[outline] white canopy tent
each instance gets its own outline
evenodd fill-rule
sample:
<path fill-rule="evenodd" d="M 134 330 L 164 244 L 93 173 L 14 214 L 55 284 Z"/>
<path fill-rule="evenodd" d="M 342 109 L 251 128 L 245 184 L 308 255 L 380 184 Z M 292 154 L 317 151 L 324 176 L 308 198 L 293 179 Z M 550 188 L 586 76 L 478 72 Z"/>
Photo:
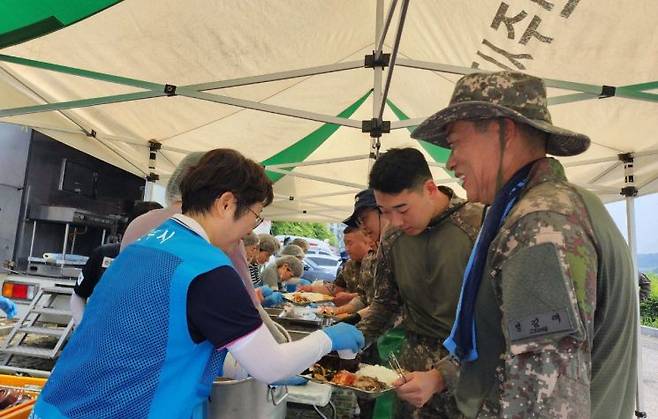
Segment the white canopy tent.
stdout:
<path fill-rule="evenodd" d="M 340 221 L 351 211 L 354 193 L 365 186 L 374 145 L 381 142 L 381 150 L 402 146 L 419 147 L 433 163 L 434 178 L 464 193 L 442 166 L 447 156 L 446 150 L 409 139 L 409 129 L 448 103 L 456 79 L 473 70 L 517 69 L 545 78 L 549 91 L 552 116 L 557 125 L 587 134 L 594 141 L 587 153 L 562 160 L 571 180 L 596 192 L 605 201 L 621 199 L 620 191 L 626 186 L 631 210 L 633 193 L 646 194 L 658 191 L 658 105 L 658 8 L 652 0 L 637 0 L 632 3 L 607 0 L 406 1 L 289 0 L 276 2 L 199 0 L 171 1 L 126 0 L 90 17 L 50 34 L 3 48 L 0 52 L 0 122 L 30 126 L 67 144 L 143 177 L 156 173 L 163 183 L 186 152 L 223 147 L 234 148 L 264 164 L 275 181 L 276 200 L 265 212 L 270 219 Z M 390 131 L 374 139 L 361 128 L 375 118 L 375 126 L 390 122 Z M 391 56 L 382 66 L 363 67 L 367 54 L 380 58 L 380 51 Z M 634 250 L 634 230 L 628 236 Z M 156 161 L 149 161 L 150 150 L 155 153 Z"/>

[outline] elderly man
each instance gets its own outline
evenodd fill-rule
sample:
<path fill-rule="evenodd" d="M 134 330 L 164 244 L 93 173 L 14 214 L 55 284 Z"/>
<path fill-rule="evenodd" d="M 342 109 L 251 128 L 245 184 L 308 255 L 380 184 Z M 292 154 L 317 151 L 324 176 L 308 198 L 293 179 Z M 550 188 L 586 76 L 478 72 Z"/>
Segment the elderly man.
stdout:
<path fill-rule="evenodd" d="M 547 107 L 546 91 L 542 80 L 521 73 L 501 72 L 466 75 L 457 83 L 449 106 L 429 118 L 414 131 L 413 137 L 453 149 L 447 165 L 463 181 L 469 200 L 481 202 L 490 206 L 464 278 L 460 304 L 451 335 L 444 343 L 455 358 L 442 360 L 435 371 L 409 374 L 409 382 L 398 389 L 401 398 L 421 404 L 433 393 L 453 386 L 460 411 L 468 417 L 628 418 L 632 417 L 636 384 L 636 280 L 626 243 L 597 196 L 568 182 L 561 163 L 545 155 L 570 156 L 584 152 L 589 146 L 589 137 L 553 126 Z M 456 364 L 461 364 L 459 381 L 454 374 Z"/>

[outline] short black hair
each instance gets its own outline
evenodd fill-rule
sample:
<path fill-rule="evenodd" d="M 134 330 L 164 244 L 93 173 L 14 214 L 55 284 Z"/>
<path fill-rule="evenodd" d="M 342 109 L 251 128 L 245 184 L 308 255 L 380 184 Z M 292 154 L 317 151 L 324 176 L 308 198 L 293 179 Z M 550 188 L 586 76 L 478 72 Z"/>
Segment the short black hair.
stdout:
<path fill-rule="evenodd" d="M 375 162 L 371 170 L 369 177 L 369 187 L 380 192 L 391 194 L 396 194 L 401 192 L 406 189 L 414 189 L 420 186 L 426 181 L 432 178 L 431 172 L 423 154 L 419 150 L 412 148 L 393 148 L 382 154 Z"/>
<path fill-rule="evenodd" d="M 227 192 L 232 192 L 237 200 L 236 218 L 246 212 L 249 206 L 259 202 L 266 206 L 272 202 L 273 198 L 272 182 L 268 179 L 262 166 L 233 149 L 215 149 L 206 153 L 196 165 L 190 169 L 181 182 L 182 208 L 183 213 L 207 213 L 217 198 Z"/>
<path fill-rule="evenodd" d="M 345 235 L 353 233 L 360 231 L 359 228 L 351 226 L 347 226 L 343 231 L 344 236 Z"/>
<path fill-rule="evenodd" d="M 134 205 L 132 209 L 129 214 L 127 224 L 131 222 L 136 218 L 150 211 L 156 209 L 160 209 L 164 207 L 161 204 L 155 201 L 135 201 Z"/>

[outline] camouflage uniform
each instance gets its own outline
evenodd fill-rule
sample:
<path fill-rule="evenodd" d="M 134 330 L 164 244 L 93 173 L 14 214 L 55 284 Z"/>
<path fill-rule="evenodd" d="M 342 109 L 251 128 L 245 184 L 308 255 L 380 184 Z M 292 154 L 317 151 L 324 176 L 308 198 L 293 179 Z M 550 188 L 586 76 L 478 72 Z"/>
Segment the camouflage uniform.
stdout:
<path fill-rule="evenodd" d="M 372 250 L 362 259 L 361 263 L 360 276 L 356 292 L 357 292 L 364 306 L 368 306 L 372 301 L 374 294 L 374 282 L 375 268 L 377 260 L 377 252 Z"/>
<path fill-rule="evenodd" d="M 498 417 L 520 418 L 539 417 L 582 418 L 619 418 L 632 413 L 636 382 L 635 333 L 636 329 L 634 284 L 629 252 L 622 237 L 599 200 L 592 194 L 568 183 L 558 160 L 543 158 L 533 165 L 526 188 L 489 247 L 484 277 L 479 290 L 475 310 L 479 358 L 473 362 L 463 362 L 455 396 L 461 410 L 467 417 L 489 418 Z M 449 370 L 443 360 L 441 370 L 445 377 Z"/>
<path fill-rule="evenodd" d="M 339 287 L 344 288 L 348 292 L 352 293 L 356 293 L 359 285 L 362 262 L 350 259 L 343 265 L 343 267 L 337 275 L 334 284 Z"/>
<path fill-rule="evenodd" d="M 401 326 L 405 329 L 406 341 L 402 347 L 399 359 L 402 367 L 410 371 L 432 369 L 446 353 L 441 344 L 449 332 L 454 318 L 463 272 L 481 220 L 482 206 L 469 204 L 454 196 L 451 190 L 442 187 L 443 192 L 451 196 L 448 210 L 431 222 L 426 231 L 417 236 L 407 236 L 398 230 L 388 231 L 383 237 L 378 250 L 375 269 L 374 296 L 370 305 L 369 315 L 358 324 L 368 340 L 373 340 L 392 327 L 398 312 L 402 311 L 404 319 Z M 418 409 L 410 404 L 400 401 L 396 403 L 396 418 L 453 418 L 459 416 L 452 393 L 445 392 L 434 396 L 424 407 Z M 459 256 L 413 252 L 402 260 L 396 256 L 408 244 L 407 240 L 418 242 L 432 241 L 447 247 L 455 247 L 454 243 L 461 243 Z M 409 265 L 422 270 L 421 277 L 429 277 L 450 272 L 450 277 L 417 278 L 418 284 L 412 294 L 408 293 L 410 283 L 403 284 L 399 282 L 406 272 Z M 434 306 L 438 306 L 441 302 L 445 308 L 440 320 L 434 319 Z M 436 289 L 437 283 L 450 289 L 450 295 L 446 296 Z M 449 230 L 445 230 L 447 224 L 453 225 Z"/>

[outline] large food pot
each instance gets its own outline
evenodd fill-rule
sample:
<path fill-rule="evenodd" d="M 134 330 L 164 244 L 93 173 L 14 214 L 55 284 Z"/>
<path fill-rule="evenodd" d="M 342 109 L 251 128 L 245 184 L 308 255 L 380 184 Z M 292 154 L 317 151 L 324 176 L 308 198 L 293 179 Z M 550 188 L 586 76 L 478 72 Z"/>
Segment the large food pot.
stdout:
<path fill-rule="evenodd" d="M 215 419 L 225 418 L 230 419 L 241 418 L 258 419 L 262 418 L 285 419 L 287 407 L 285 400 L 288 394 L 285 386 L 273 387 L 249 377 L 242 380 L 225 380 L 219 379 L 214 381 L 208 406 L 208 419 Z"/>
<path fill-rule="evenodd" d="M 251 377 L 237 380 L 220 378 L 214 381 L 209 399 L 207 415 L 208 419 L 234 419 L 238 418 L 253 419 L 285 419 L 287 408 L 286 399 L 288 395 L 286 386 L 272 386 L 258 381 Z M 288 342 L 292 340 L 287 331 L 279 323 L 273 323 L 282 333 Z"/>

